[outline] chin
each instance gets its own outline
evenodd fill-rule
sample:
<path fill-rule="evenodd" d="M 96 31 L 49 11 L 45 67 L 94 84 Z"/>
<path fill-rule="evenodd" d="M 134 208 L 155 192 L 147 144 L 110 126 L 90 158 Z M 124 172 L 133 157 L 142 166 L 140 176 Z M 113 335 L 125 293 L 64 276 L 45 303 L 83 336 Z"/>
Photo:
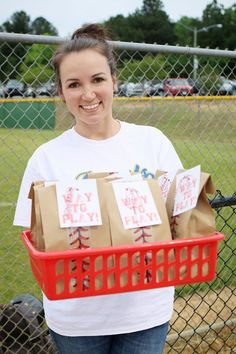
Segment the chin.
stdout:
<path fill-rule="evenodd" d="M 84 117 L 77 120 L 76 122 L 80 123 L 81 121 L 83 124 L 90 125 L 95 125 L 108 122 L 113 117 L 109 118 L 106 117 L 108 116 L 100 115 L 92 115 L 90 116 Z"/>

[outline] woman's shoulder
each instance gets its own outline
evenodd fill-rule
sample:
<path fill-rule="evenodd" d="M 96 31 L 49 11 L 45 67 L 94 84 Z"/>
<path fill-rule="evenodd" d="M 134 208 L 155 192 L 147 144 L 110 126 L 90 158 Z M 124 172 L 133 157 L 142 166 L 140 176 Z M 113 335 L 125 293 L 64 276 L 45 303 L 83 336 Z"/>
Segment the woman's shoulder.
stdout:
<path fill-rule="evenodd" d="M 161 130 L 156 127 L 148 125 L 138 124 L 134 123 L 122 122 L 123 125 L 126 129 L 128 131 L 131 133 L 140 135 L 141 136 L 148 136 L 151 138 L 155 138 L 159 137 L 166 138 L 164 134 Z"/>
<path fill-rule="evenodd" d="M 55 132 L 55 136 L 51 139 L 42 144 L 37 148 L 40 149 L 46 149 L 52 147 L 56 147 L 56 148 L 64 145 L 60 145 L 68 142 L 69 141 L 70 141 L 73 134 L 72 131 L 72 129 L 69 129 L 58 135 Z"/>
<path fill-rule="evenodd" d="M 50 154 L 51 151 L 58 151 L 58 152 L 62 149 L 67 146 L 68 143 L 71 139 L 72 134 L 71 129 L 68 130 L 56 136 L 50 140 L 44 143 L 37 147 L 32 156 L 33 157 L 46 154 Z"/>

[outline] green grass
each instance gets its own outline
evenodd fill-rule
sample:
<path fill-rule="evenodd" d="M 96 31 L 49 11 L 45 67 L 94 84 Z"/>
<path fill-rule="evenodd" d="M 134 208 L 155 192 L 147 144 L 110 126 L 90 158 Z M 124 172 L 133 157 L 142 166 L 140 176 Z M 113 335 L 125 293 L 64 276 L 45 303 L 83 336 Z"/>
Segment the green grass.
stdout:
<path fill-rule="evenodd" d="M 236 162 L 236 145 L 235 138 L 236 134 L 235 101 L 219 101 L 215 102 L 207 101 L 152 101 L 145 102 L 144 101 L 114 101 L 114 114 L 117 119 L 156 126 L 164 132 L 172 141 L 186 168 L 201 164 L 202 170 L 210 173 L 217 188 L 221 190 L 223 195 L 232 195 L 235 190 Z M 36 147 L 60 134 L 63 130 L 44 130 L 0 129 L 0 137 L 1 141 L 0 150 L 0 227 L 1 235 L 0 258 L 0 286 L 1 302 L 7 301 L 13 296 L 22 292 L 32 292 L 36 294 L 41 294 L 32 276 L 28 262 L 28 257 L 20 238 L 20 228 L 12 226 L 15 205 L 23 173 L 29 158 Z M 233 241 L 232 232 L 236 225 L 235 216 L 232 212 L 232 208 L 224 208 L 223 217 L 218 218 L 217 225 L 226 234 L 226 240 L 221 245 L 221 251 L 218 264 L 218 268 L 221 274 L 222 281 L 233 283 L 233 273 L 236 263 L 233 253 L 235 249 L 235 241 Z M 63 128 L 68 127 L 66 122 Z M 227 267 L 224 263 L 227 258 Z"/>

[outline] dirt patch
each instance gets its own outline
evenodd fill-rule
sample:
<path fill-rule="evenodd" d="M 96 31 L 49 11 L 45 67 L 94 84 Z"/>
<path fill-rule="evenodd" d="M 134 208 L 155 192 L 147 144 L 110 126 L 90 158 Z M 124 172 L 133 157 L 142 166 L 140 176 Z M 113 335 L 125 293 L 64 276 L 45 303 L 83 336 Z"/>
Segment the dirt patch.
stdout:
<path fill-rule="evenodd" d="M 236 352 L 236 327 L 226 326 L 219 331 L 215 331 L 211 330 L 204 335 L 194 335 L 190 338 L 186 340 L 181 338 L 177 341 L 171 345 L 167 343 L 164 350 L 163 354 L 232 354 Z"/>
<path fill-rule="evenodd" d="M 236 327 L 233 323 L 232 319 L 236 320 L 236 289 L 232 287 L 224 287 L 226 288 L 215 290 L 210 290 L 206 293 L 199 292 L 183 297 L 179 296 L 175 301 L 174 308 L 174 313 L 170 325 L 170 330 L 169 334 L 170 342 L 166 344 L 165 353 L 184 353 L 188 354 L 195 353 L 213 353 L 218 354 L 233 353 L 236 348 Z M 221 326 L 222 322 L 227 322 L 232 325 Z M 195 333 L 196 329 L 198 333 Z"/>

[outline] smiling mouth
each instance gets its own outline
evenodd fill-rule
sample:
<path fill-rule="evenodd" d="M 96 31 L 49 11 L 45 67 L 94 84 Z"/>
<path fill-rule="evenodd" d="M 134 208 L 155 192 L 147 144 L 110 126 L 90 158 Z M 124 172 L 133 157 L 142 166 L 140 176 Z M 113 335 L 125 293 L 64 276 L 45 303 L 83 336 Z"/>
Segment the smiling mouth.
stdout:
<path fill-rule="evenodd" d="M 85 111 L 90 112 L 95 111 L 99 106 L 101 102 L 97 102 L 99 103 L 88 105 L 80 105 L 80 109 L 81 108 Z"/>

